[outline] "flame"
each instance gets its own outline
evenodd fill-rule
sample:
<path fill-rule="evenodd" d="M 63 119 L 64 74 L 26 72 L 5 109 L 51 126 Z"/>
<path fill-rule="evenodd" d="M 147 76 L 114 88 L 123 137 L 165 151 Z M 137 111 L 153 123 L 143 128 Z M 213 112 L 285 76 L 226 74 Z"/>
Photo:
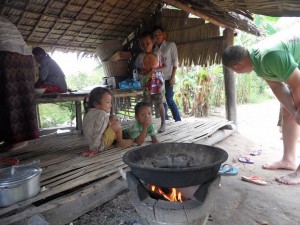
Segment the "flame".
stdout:
<path fill-rule="evenodd" d="M 150 187 L 152 192 L 154 192 L 161 195 L 162 196 L 166 199 L 173 202 L 180 202 L 178 201 L 182 202 L 182 194 L 181 192 L 176 190 L 176 188 L 170 188 L 171 192 L 169 193 L 168 194 L 163 191 L 160 187 L 156 187 L 155 185 L 151 185 Z"/>

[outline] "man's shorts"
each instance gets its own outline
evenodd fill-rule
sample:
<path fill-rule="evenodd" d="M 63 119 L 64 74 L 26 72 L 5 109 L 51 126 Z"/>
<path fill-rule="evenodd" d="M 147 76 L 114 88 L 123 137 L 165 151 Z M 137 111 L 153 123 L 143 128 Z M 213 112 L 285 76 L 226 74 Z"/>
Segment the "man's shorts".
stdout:
<path fill-rule="evenodd" d="M 102 141 L 103 142 L 105 149 L 106 149 L 112 146 L 112 145 L 116 139 L 116 135 L 111 126 L 108 126 L 104 133 L 103 132 Z"/>

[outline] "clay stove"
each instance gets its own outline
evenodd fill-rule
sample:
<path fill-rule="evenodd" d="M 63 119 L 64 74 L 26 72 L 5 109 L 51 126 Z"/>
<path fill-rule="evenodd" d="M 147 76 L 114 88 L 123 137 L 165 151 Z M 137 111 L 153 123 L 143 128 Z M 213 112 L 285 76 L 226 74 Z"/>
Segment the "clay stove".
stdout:
<path fill-rule="evenodd" d="M 228 154 L 224 150 L 215 147 L 185 143 L 163 143 L 159 144 L 146 146 L 127 152 L 122 159 L 130 166 L 131 170 L 127 174 L 127 180 L 132 203 L 141 217 L 143 225 L 205 225 L 211 210 L 215 194 L 219 186 L 220 180 L 218 173 L 221 163 L 227 160 Z M 173 202 L 154 196 L 148 188 L 149 184 L 161 187 L 165 189 L 172 188 L 176 188 L 194 190 L 190 197 L 181 202 Z"/>

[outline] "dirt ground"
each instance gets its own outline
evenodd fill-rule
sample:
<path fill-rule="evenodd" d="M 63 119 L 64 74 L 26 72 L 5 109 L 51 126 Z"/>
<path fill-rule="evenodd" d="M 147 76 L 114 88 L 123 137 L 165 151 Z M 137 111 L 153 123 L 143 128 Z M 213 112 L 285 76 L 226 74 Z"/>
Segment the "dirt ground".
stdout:
<path fill-rule="evenodd" d="M 279 107 L 277 100 L 272 100 L 264 103 L 242 105 L 238 106 L 238 132 L 237 132 L 215 145 L 222 148 L 228 152 L 229 157 L 226 163 L 229 163 L 238 169 L 239 173 L 235 176 L 223 176 L 221 180 L 221 187 L 217 194 L 213 209 L 211 214 L 212 220 L 207 222 L 207 225 L 255 225 L 259 224 L 264 225 L 300 225 L 300 216 L 299 212 L 300 204 L 300 185 L 289 186 L 277 183 L 274 179 L 277 176 L 288 172 L 282 170 L 274 171 L 261 169 L 261 165 L 279 159 L 282 155 L 282 144 L 281 135 L 277 126 Z M 75 225 L 141 225 L 138 215 L 130 202 L 128 192 L 126 191 L 111 201 L 85 214 L 70 224 Z M 254 175 L 262 176 L 268 182 L 268 186 L 262 186 L 242 181 L 241 178 L 244 174 L 245 176 Z M 258 156 L 251 156 L 255 164 L 245 164 L 238 162 L 238 157 L 249 154 L 252 149 L 262 149 L 262 154 Z M 213 113 L 219 117 L 224 117 L 224 109 L 218 109 Z M 298 159 L 300 162 L 300 152 L 298 152 Z"/>

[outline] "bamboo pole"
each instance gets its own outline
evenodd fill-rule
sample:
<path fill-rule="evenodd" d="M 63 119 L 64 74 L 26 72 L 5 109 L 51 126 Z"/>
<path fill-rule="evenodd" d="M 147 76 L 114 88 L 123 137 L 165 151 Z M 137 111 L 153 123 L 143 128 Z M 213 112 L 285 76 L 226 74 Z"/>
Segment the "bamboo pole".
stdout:
<path fill-rule="evenodd" d="M 237 100 L 236 93 L 236 87 L 235 83 L 236 80 L 234 72 L 224 67 L 223 66 L 224 78 L 225 91 L 226 101 L 225 105 L 226 107 L 226 118 L 231 121 L 236 125 L 237 125 L 237 111 L 236 98 Z M 223 42 L 223 45 L 224 49 L 229 46 L 233 45 L 234 36 L 234 32 L 232 30 L 226 29 L 225 29 L 223 33 L 223 35 L 225 38 Z"/>
<path fill-rule="evenodd" d="M 187 12 L 191 13 L 204 19 L 216 25 L 224 28 L 228 28 L 233 30 L 235 28 L 230 27 L 227 25 L 206 15 L 198 11 L 193 9 L 187 5 L 183 4 L 182 3 L 175 0 L 164 0 L 162 1 L 168 4 L 178 8 Z"/>

